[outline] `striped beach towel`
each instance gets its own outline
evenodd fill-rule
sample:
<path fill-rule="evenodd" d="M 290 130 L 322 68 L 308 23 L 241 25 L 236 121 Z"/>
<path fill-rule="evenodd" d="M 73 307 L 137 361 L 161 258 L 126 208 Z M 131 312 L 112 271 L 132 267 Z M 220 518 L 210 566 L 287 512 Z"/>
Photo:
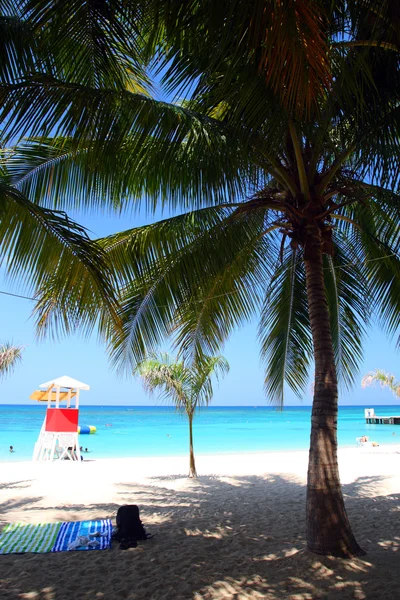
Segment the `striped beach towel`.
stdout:
<path fill-rule="evenodd" d="M 7 525 L 0 536 L 0 554 L 20 553 L 35 552 L 33 553 L 61 552 L 71 550 L 103 550 L 111 547 L 112 524 L 110 519 L 102 520 L 74 522 L 64 522 L 26 525 L 19 523 Z"/>
<path fill-rule="evenodd" d="M 112 527 L 111 519 L 104 520 L 73 522 L 68 522 L 62 523 L 61 528 L 51 552 L 59 552 L 68 551 L 72 549 L 77 550 L 103 550 L 111 547 Z"/>
<path fill-rule="evenodd" d="M 38 553 L 43 553 L 50 552 L 55 544 L 56 540 L 61 529 L 62 522 L 56 523 L 45 523 L 28 525 L 20 523 L 7 525 L 0 536 L 0 554 L 19 553 L 33 552 Z"/>

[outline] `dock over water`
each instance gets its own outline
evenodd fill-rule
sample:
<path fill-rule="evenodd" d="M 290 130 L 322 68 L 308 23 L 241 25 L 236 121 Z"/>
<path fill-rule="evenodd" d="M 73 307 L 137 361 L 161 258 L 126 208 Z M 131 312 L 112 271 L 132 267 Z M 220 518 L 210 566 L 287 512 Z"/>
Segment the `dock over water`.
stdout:
<path fill-rule="evenodd" d="M 374 409 L 365 409 L 365 418 L 367 424 L 381 424 L 400 425 L 400 415 L 386 416 L 381 416 L 375 415 Z"/>

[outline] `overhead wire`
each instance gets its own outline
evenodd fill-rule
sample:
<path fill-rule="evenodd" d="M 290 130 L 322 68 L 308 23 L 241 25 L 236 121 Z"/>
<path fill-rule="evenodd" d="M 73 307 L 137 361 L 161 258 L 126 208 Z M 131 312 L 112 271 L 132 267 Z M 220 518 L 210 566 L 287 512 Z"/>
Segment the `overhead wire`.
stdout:
<path fill-rule="evenodd" d="M 363 265 L 370 262 L 376 262 L 374 261 L 384 260 L 393 256 L 398 256 L 394 253 L 376 258 L 372 259 L 368 259 L 360 263 L 350 262 L 343 265 L 334 265 L 334 269 L 343 269 L 350 266 L 356 266 Z M 11 296 L 32 301 L 36 301 L 36 298 L 4 291 L 0 290 L 0 294 Z M 210 297 L 209 300 L 215 299 L 221 297 L 238 293 L 236 290 L 232 292 L 228 292 Z M 193 302 L 201 303 L 204 301 L 202 300 L 195 301 Z M 330 270 L 330 267 L 324 267 L 324 270 Z M 165 305 L 159 305 L 160 308 L 167 306 Z"/>

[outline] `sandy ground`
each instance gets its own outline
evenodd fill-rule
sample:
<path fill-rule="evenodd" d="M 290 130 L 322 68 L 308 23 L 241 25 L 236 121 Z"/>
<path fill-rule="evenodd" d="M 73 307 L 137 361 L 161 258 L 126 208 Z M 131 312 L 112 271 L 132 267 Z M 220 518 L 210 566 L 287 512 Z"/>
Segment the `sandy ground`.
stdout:
<path fill-rule="evenodd" d="M 81 464 L 64 462 L 59 464 L 3 463 L 0 467 L 0 526 L 13 521 L 36 522 L 114 517 L 118 507 L 126 503 L 138 503 L 146 529 L 157 535 L 136 548 L 122 551 L 115 542 L 112 550 L 34 555 L 0 555 L 0 599 L 5 600 L 119 600 L 170 600 L 275 599 L 303 600 L 326 599 L 398 599 L 400 595 L 400 448 L 379 446 L 379 448 L 341 450 L 340 457 L 341 477 L 346 504 L 355 535 L 368 554 L 362 558 L 347 560 L 312 555 L 305 550 L 305 485 L 307 456 L 305 452 L 274 454 L 226 456 L 201 456 L 197 457 L 198 481 L 186 478 L 187 458 L 159 458 L 86 461 Z"/>

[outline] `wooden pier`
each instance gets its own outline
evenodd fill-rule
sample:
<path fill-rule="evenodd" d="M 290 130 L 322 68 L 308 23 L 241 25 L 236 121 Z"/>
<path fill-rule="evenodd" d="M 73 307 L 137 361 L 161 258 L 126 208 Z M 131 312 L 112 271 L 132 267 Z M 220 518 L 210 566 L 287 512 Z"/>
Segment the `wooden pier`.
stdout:
<path fill-rule="evenodd" d="M 400 417 L 399 415 L 395 416 L 382 416 L 375 415 L 371 416 L 366 416 L 366 423 L 369 424 L 381 424 L 400 425 Z"/>

